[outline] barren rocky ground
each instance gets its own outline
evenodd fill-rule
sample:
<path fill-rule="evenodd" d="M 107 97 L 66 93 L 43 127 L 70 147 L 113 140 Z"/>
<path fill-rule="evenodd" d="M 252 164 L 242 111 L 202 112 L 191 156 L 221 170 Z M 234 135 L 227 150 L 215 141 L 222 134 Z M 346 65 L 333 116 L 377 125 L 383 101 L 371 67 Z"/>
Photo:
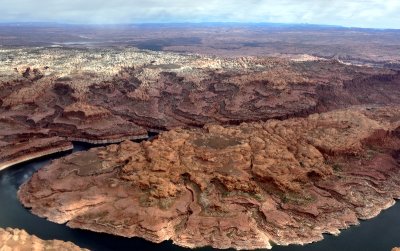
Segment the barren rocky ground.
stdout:
<path fill-rule="evenodd" d="M 0 229 L 0 250 L 9 251 L 45 251 L 52 251 L 56 250 L 63 251 L 87 251 L 87 249 L 82 249 L 69 242 L 64 242 L 56 240 L 44 241 L 33 235 L 29 235 L 28 233 L 23 230 L 7 228 L 8 229 Z"/>
<path fill-rule="evenodd" d="M 345 64 L 335 59 L 328 60 L 312 56 L 289 58 L 257 57 L 224 58 L 220 57 L 145 51 L 129 48 L 38 48 L 6 49 L 0 50 L 0 169 L 31 158 L 72 148 L 71 141 L 81 141 L 93 143 L 121 143 L 76 154 L 57 160 L 39 171 L 20 188 L 19 199 L 36 214 L 69 226 L 130 237 L 137 236 L 156 242 L 171 239 L 178 245 L 193 247 L 209 245 L 219 248 L 270 248 L 273 243 L 283 245 L 321 240 L 323 233 L 338 234 L 340 230 L 377 214 L 394 203 L 394 198 L 399 198 L 400 102 L 400 73 L 393 69 Z M 135 143 L 130 140 L 147 138 L 149 133 L 161 133 L 151 141 Z"/>
<path fill-rule="evenodd" d="M 375 65 L 400 69 L 400 34 L 399 30 L 366 29 L 311 25 L 251 24 L 230 23 L 198 24 L 159 24 L 92 26 L 46 24 L 42 25 L 28 24 L 21 25 L 15 24 L 0 24 L 0 46 L 9 47 L 43 46 L 100 47 L 113 47 L 128 46 L 159 51 L 169 51 L 187 53 L 196 53 L 226 57 L 255 56 L 275 56 L 293 58 L 310 55 L 327 59 L 337 59 L 344 62 L 365 65 Z"/>
<path fill-rule="evenodd" d="M 130 237 L 139 236 L 155 242 L 172 239 L 176 244 L 192 248 L 209 245 L 218 248 L 252 249 L 259 248 L 270 248 L 273 243 L 280 245 L 307 243 L 323 239 L 322 233 L 338 234 L 339 230 L 358 223 L 358 219 L 367 219 L 375 216 L 382 210 L 394 204 L 394 198 L 400 198 L 400 107 L 380 108 L 353 108 L 281 121 L 272 120 L 260 123 L 244 123 L 238 126 L 209 125 L 201 129 L 184 130 L 178 129 L 163 133 L 151 142 L 135 143 L 129 141 L 72 155 L 54 162 L 34 175 L 19 191 L 19 197 L 25 206 L 32 208 L 32 212 L 57 223 L 65 223 L 69 226 Z"/>
<path fill-rule="evenodd" d="M 1 106 L 0 157 L 1 168 L 41 154 L 71 149 L 71 139 L 93 143 L 109 143 L 132 139 L 146 138 L 149 132 L 157 132 L 178 127 L 200 127 L 208 123 L 237 124 L 246 121 L 263 121 L 274 118 L 282 119 L 357 105 L 370 104 L 379 105 L 400 103 L 399 94 L 400 74 L 393 70 L 346 65 L 334 60 L 319 60 L 312 58 L 296 61 L 274 58 L 249 57 L 234 59 L 157 52 L 139 51 L 135 49 L 89 49 L 32 48 L 28 49 L 5 49 L 0 51 L 2 63 L 0 67 L 0 102 Z"/>

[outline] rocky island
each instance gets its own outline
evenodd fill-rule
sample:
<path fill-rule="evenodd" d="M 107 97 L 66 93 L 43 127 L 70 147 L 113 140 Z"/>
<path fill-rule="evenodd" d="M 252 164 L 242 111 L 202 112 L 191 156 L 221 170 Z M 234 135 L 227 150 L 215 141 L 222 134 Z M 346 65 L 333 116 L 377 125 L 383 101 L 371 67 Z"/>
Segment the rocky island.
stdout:
<path fill-rule="evenodd" d="M 71 150 L 73 141 L 112 145 L 74 154 L 56 160 L 36 173 L 20 189 L 18 195 L 21 202 L 35 214 L 72 227 L 129 237 L 138 236 L 154 242 L 172 240 L 175 244 L 191 248 L 203 246 L 243 249 L 270 248 L 274 245 L 303 244 L 321 240 L 324 233 L 339 234 L 340 230 L 377 215 L 382 210 L 391 206 L 400 195 L 400 72 L 393 68 L 382 68 L 344 63 L 335 59 L 305 56 L 295 58 L 259 57 L 244 57 L 230 58 L 178 53 L 145 51 L 132 48 L 46 48 L 0 49 L 0 147 L 0 169 L 36 157 L 56 152 Z M 160 134 L 153 139 L 139 143 L 132 140 L 146 139 L 151 134 Z"/>

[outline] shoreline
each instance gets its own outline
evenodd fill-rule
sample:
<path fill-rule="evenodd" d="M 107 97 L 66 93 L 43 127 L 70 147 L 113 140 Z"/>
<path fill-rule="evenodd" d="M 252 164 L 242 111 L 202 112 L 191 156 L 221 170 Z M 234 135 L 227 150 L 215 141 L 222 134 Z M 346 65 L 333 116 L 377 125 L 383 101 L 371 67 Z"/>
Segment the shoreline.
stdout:
<path fill-rule="evenodd" d="M 120 143 L 126 140 L 145 140 L 149 138 L 147 134 L 145 135 L 133 136 L 129 136 L 120 138 L 112 139 L 104 139 L 94 140 L 82 138 L 77 138 L 71 137 L 67 138 L 68 142 L 67 143 L 68 145 L 60 147 L 60 146 L 38 151 L 28 154 L 24 155 L 23 157 L 19 157 L 0 163 L 0 171 L 21 163 L 53 154 L 58 153 L 69 151 L 74 149 L 73 142 L 93 144 L 91 145 L 113 144 Z"/>
<path fill-rule="evenodd" d="M 53 154 L 73 150 L 74 146 L 70 141 L 68 146 L 58 147 L 56 147 L 40 151 L 25 155 L 24 157 L 15 158 L 15 159 L 0 163 L 0 171 L 1 171 L 15 165 L 29 161 L 35 159 Z"/>
<path fill-rule="evenodd" d="M 86 143 L 95 145 L 108 144 L 113 144 L 120 143 L 126 140 L 133 140 L 131 141 L 138 140 L 145 140 L 149 138 L 148 134 L 142 134 L 144 135 L 133 136 L 129 136 L 113 139 L 99 139 L 97 140 L 84 138 L 68 137 L 67 140 L 74 142 Z"/>

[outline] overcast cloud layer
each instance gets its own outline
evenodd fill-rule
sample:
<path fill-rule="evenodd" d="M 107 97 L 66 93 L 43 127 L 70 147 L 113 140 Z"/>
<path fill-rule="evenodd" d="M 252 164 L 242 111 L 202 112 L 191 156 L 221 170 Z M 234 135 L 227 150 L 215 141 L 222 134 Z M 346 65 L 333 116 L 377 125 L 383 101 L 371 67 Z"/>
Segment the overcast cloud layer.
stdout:
<path fill-rule="evenodd" d="M 54 22 L 102 24 L 117 23 L 169 22 L 266 22 L 327 24 L 357 27 L 386 28 L 400 28 L 400 0 L 272 0 L 146 0 L 0 0 L 0 22 Z"/>

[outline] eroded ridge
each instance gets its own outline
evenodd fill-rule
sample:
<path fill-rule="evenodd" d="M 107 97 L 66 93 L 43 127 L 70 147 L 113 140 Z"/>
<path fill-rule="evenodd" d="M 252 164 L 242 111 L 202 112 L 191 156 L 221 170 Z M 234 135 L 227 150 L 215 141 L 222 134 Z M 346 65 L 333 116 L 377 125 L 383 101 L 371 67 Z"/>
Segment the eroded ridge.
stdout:
<path fill-rule="evenodd" d="M 67 223 L 68 226 L 129 237 L 138 236 L 154 242 L 172 239 L 175 244 L 191 248 L 208 245 L 218 248 L 252 249 L 257 248 L 270 248 L 273 243 L 280 245 L 309 243 L 323 239 L 322 233 L 339 234 L 339 230 L 358 223 L 358 219 L 368 219 L 394 204 L 394 198 L 400 198 L 400 107 L 387 107 L 356 107 L 281 121 L 275 120 L 264 122 L 243 123 L 237 126 L 206 125 L 203 129 L 176 129 L 162 133 L 155 140 L 139 143 L 125 142 L 74 154 L 53 162 L 33 175 L 31 179 L 21 187 L 18 195 L 22 203 L 36 214 L 58 223 Z"/>
<path fill-rule="evenodd" d="M 0 49 L 0 157 L 0 169 L 27 159 L 71 148 L 70 141 L 80 141 L 92 143 L 115 143 L 127 140 L 146 138 L 149 132 L 157 132 L 182 127 L 188 128 L 202 127 L 206 124 L 238 124 L 245 122 L 306 116 L 313 113 L 328 111 L 353 105 L 381 105 L 400 104 L 400 73 L 394 70 L 343 64 L 337 61 L 314 58 L 304 61 L 262 57 L 222 58 L 207 56 L 144 51 L 128 48 L 103 49 L 93 48 L 25 48 L 25 49 Z"/>

